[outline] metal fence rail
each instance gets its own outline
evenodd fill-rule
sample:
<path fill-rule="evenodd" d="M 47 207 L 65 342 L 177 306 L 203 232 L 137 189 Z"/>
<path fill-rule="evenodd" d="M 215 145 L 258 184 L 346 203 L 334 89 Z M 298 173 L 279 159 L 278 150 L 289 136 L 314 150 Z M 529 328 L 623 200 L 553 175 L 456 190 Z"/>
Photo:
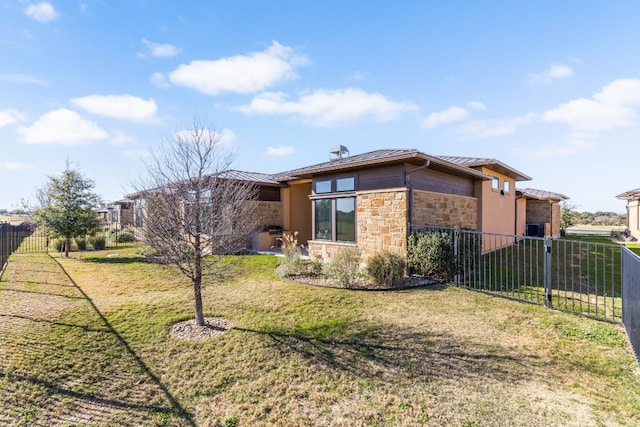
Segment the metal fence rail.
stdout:
<path fill-rule="evenodd" d="M 454 228 L 423 228 L 418 231 L 450 233 L 453 248 L 456 276 L 451 278 L 456 285 L 505 297 L 528 302 L 616 323 L 622 322 L 622 304 L 621 245 L 586 242 L 479 232 Z"/>
<path fill-rule="evenodd" d="M 27 224 L 13 225 L 6 223 L 0 223 L 0 273 L 3 272 L 7 261 L 10 255 L 20 247 L 24 240 L 33 234 L 35 228 L 31 225 Z"/>
<path fill-rule="evenodd" d="M 623 323 L 630 341 L 638 363 L 640 364 L 640 257 L 625 247 L 622 250 L 622 266 L 623 286 L 622 290 L 623 294 L 622 298 L 623 310 Z"/>
<path fill-rule="evenodd" d="M 46 252 L 59 250 L 59 245 L 60 239 L 53 239 L 47 231 L 39 228 L 35 224 L 29 223 L 23 223 L 19 225 L 12 225 L 5 223 L 0 223 L 0 272 L 2 272 L 9 257 L 12 253 L 25 253 Z M 82 239 L 73 239 L 70 250 L 77 250 L 92 246 L 92 242 L 94 238 L 104 239 L 104 244 L 106 248 L 120 247 L 124 244 L 130 244 L 140 240 L 140 236 L 133 230 L 122 229 L 115 224 L 105 223 L 102 227 L 100 231 L 93 236 Z"/>

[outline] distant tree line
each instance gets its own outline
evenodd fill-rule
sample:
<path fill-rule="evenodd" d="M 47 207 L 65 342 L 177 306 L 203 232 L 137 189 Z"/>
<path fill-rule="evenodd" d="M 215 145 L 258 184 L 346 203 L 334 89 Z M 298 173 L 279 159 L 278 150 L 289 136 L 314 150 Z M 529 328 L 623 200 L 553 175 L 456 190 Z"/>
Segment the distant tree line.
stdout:
<path fill-rule="evenodd" d="M 621 214 L 609 211 L 583 212 L 578 212 L 575 206 L 567 202 L 563 202 L 561 206 L 561 228 L 565 229 L 575 225 L 609 226 L 621 226 L 623 227 L 627 225 L 627 214 L 625 213 Z"/>

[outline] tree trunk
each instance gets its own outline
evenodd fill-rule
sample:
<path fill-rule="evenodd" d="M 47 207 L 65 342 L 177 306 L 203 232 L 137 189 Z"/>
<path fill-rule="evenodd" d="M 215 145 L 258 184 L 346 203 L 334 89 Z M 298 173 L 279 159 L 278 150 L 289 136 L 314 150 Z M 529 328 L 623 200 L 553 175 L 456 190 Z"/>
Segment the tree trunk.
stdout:
<path fill-rule="evenodd" d="M 195 279 L 193 283 L 194 287 L 195 306 L 196 316 L 196 323 L 200 326 L 204 326 L 203 307 L 202 300 L 201 287 L 202 277 L 200 276 Z"/>
<path fill-rule="evenodd" d="M 65 258 L 68 258 L 69 256 L 69 250 L 71 243 L 71 238 L 67 238 L 65 242 Z"/>

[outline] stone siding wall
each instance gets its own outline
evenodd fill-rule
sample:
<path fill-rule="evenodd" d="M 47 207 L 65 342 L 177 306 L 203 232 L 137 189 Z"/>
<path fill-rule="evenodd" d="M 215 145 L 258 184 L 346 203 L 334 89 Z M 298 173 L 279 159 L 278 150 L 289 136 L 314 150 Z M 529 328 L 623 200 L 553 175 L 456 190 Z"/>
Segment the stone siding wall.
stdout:
<path fill-rule="evenodd" d="M 385 249 L 405 253 L 406 251 L 408 199 L 408 190 L 403 189 L 363 192 L 357 194 L 356 208 L 357 228 L 357 242 L 365 261 L 377 252 Z"/>
<path fill-rule="evenodd" d="M 526 217 L 526 223 L 541 223 L 545 225 L 545 235 L 555 238 L 560 237 L 560 222 L 561 208 L 560 203 L 551 203 L 548 201 L 527 200 Z"/>
<path fill-rule="evenodd" d="M 478 228 L 478 201 L 475 197 L 459 196 L 419 190 L 413 190 L 413 205 L 412 226 L 434 226 L 451 227 L 455 226 L 477 230 Z"/>
<path fill-rule="evenodd" d="M 270 225 L 276 225 L 283 226 L 283 206 L 282 202 L 273 202 L 261 201 L 257 203 L 257 210 L 256 214 L 262 216 L 262 222 L 265 226 Z"/>

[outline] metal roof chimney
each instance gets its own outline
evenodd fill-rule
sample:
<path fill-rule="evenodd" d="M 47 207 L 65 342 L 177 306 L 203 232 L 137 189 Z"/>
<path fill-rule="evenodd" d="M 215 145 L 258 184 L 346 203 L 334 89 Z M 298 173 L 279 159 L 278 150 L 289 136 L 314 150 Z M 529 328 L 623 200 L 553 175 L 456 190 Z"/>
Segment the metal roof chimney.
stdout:
<path fill-rule="evenodd" d="M 342 145 L 338 145 L 331 148 L 330 153 L 330 160 L 335 160 L 340 159 L 344 157 L 348 157 L 349 156 L 349 152 L 348 148 Z"/>

